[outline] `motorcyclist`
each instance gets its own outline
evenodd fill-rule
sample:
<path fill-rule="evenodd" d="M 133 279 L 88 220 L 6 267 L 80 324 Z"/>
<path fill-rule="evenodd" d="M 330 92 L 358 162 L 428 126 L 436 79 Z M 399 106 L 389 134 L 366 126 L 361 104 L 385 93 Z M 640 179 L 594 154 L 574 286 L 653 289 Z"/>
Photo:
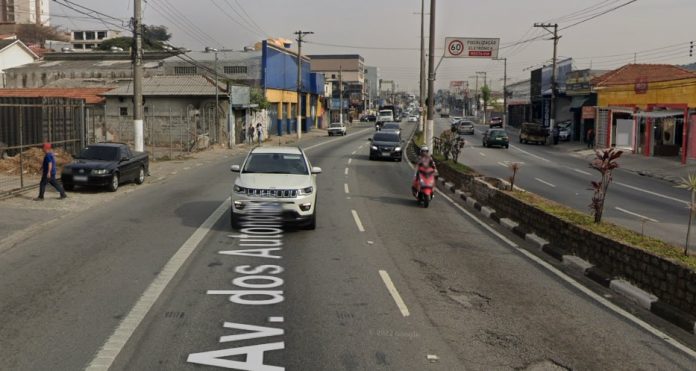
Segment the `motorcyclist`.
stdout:
<path fill-rule="evenodd" d="M 430 155 L 428 146 L 424 146 L 420 148 L 420 153 L 419 158 L 415 166 L 416 170 L 414 175 L 414 179 L 412 185 L 412 189 L 415 194 L 417 189 L 418 179 L 418 173 L 421 167 L 430 168 L 437 174 L 437 170 L 435 162 Z"/>

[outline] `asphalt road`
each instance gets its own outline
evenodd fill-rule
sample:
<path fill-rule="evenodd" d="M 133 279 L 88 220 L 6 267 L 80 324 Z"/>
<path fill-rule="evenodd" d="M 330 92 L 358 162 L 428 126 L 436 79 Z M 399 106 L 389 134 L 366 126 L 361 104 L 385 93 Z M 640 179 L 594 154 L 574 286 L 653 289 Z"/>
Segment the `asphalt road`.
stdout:
<path fill-rule="evenodd" d="M 293 370 L 431 370 L 554 369 L 559 366 L 575 369 L 649 370 L 691 370 L 696 359 L 660 338 L 659 328 L 694 348 L 693 338 L 614 297 L 613 302 L 652 324 L 641 326 L 641 319 L 623 316 L 577 288 L 576 279 L 562 279 L 549 268 L 519 252 L 512 236 L 491 232 L 443 197 L 437 197 L 429 209 L 418 208 L 408 192 L 413 171 L 406 163 L 367 160 L 369 129 L 341 138 L 322 138 L 303 144 L 313 164 L 324 169 L 319 177 L 318 226 L 315 231 L 286 231 L 281 235 L 282 246 L 263 255 L 241 251 L 239 234 L 230 230 L 226 200 L 233 177 L 228 168 L 240 158 L 219 158 L 161 183 L 151 185 L 56 225 L 0 254 L 0 316 L 0 370 L 77 370 L 109 361 L 112 370 L 167 370 L 214 369 L 200 364 L 241 362 L 272 366 Z M 257 305 L 229 299 L 244 285 L 269 285 L 247 299 L 282 298 L 277 304 Z M 602 298 L 612 297 L 603 289 L 576 278 Z M 155 297 L 148 296 L 152 287 L 162 287 Z M 191 252 L 187 259 L 177 260 L 182 250 Z M 408 133 L 414 127 L 404 124 Z"/>
<path fill-rule="evenodd" d="M 508 164 L 515 162 L 520 163 L 521 167 L 516 178 L 516 185 L 524 189 L 584 212 L 590 212 L 589 206 L 592 198 L 591 181 L 601 179 L 597 170 L 590 169 L 588 160 L 551 149 L 546 146 L 530 144 L 521 144 L 516 133 L 510 133 L 510 149 L 498 148 L 483 148 L 481 140 L 485 126 L 477 126 L 475 136 L 467 136 L 467 144 L 460 155 L 460 161 L 486 175 L 506 179 L 512 174 Z M 657 179 L 644 177 L 618 168 L 614 173 L 605 204 L 604 219 L 677 245 L 683 245 L 686 233 L 686 225 L 688 221 L 688 209 L 689 195 L 687 191 L 675 188 L 674 184 Z M 449 128 L 449 120 L 440 118 L 437 122 L 437 133 Z"/>

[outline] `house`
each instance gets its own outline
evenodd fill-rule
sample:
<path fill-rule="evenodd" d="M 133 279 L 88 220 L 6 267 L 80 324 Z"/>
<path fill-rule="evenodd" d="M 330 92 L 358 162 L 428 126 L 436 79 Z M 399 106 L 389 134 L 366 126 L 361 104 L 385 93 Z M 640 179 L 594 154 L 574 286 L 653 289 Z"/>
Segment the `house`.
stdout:
<path fill-rule="evenodd" d="M 35 53 L 21 41 L 17 39 L 4 39 L 0 41 L 0 78 L 3 88 L 7 86 L 6 79 L 6 70 L 35 62 L 40 57 Z"/>

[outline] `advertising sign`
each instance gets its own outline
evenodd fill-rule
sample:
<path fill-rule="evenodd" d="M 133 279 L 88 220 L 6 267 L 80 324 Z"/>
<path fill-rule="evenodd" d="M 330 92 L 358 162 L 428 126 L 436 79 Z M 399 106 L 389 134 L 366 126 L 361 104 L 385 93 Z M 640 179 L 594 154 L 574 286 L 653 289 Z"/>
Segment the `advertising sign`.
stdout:
<path fill-rule="evenodd" d="M 498 58 L 498 54 L 500 39 L 498 38 L 471 38 L 447 37 L 445 40 L 445 53 L 444 57 L 449 58 L 474 58 L 493 59 Z"/>
<path fill-rule="evenodd" d="M 583 107 L 582 108 L 582 120 L 584 120 L 595 119 L 596 115 L 596 111 L 595 107 L 589 106 L 585 106 Z"/>

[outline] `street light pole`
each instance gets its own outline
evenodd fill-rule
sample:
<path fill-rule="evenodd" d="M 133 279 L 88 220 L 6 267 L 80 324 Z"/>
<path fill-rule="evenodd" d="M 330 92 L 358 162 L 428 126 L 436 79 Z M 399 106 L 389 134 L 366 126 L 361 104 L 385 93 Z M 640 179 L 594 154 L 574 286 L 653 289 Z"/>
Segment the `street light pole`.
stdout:
<path fill-rule="evenodd" d="M 143 105 L 142 86 L 143 82 L 142 47 L 142 0 L 134 0 L 134 6 L 133 33 L 134 37 L 133 58 L 133 88 L 134 110 L 133 114 L 134 126 L 134 143 L 135 151 L 141 152 L 144 151 L 143 122 Z"/>
<path fill-rule="evenodd" d="M 483 85 L 484 87 L 487 86 L 487 74 L 484 70 L 483 72 L 476 72 L 477 75 L 483 75 Z M 486 109 L 487 103 L 484 99 L 483 116 L 483 123 L 486 124 Z"/>
<path fill-rule="evenodd" d="M 507 58 L 497 58 L 494 60 L 500 60 L 504 61 L 504 76 L 503 81 L 504 79 L 503 96 L 504 100 L 503 104 L 504 106 L 503 121 L 503 127 L 506 128 L 508 124 L 507 120 L 508 118 L 507 94 Z"/>
<path fill-rule="evenodd" d="M 434 94 L 435 74 L 434 65 L 435 43 L 435 20 L 436 0 L 431 0 L 430 7 L 429 55 L 428 70 L 428 95 L 427 100 L 428 104 L 427 111 L 427 126 L 425 138 L 428 146 L 432 149 L 433 143 L 434 121 Z"/>
<path fill-rule="evenodd" d="M 301 51 L 303 39 L 305 35 L 314 34 L 310 31 L 302 31 L 300 30 L 294 33 L 298 36 L 296 40 L 297 40 L 298 44 L 297 65 L 297 105 L 296 109 L 297 125 L 297 140 L 301 139 L 302 131 L 302 108 L 302 62 Z"/>
<path fill-rule="evenodd" d="M 425 55 L 425 38 L 424 34 L 425 12 L 425 0 L 421 0 L 421 26 L 420 49 L 420 69 L 419 102 L 420 111 L 419 118 L 419 131 L 424 131 L 424 118 L 422 112 L 424 108 L 425 98 L 425 68 L 426 64 Z"/>
<path fill-rule="evenodd" d="M 219 107 L 219 86 L 218 63 L 218 49 L 209 47 L 205 47 L 205 53 L 209 53 L 213 52 L 215 57 L 214 63 L 215 77 L 215 100 L 214 123 L 214 128 L 217 129 L 219 124 L 219 111 L 218 113 Z M 229 134 L 234 136 L 234 133 Z"/>
<path fill-rule="evenodd" d="M 552 34 L 553 46 L 552 78 L 551 84 L 551 88 L 550 115 L 549 125 L 550 131 L 553 134 L 555 128 L 556 110 L 555 97 L 556 99 L 556 83 L 557 51 L 558 41 L 560 38 L 558 35 L 558 24 L 547 24 L 535 23 L 534 27 L 538 28 L 542 28 L 551 34 Z M 551 143 L 553 143 L 553 136 L 554 135 L 550 136 Z M 553 30 L 552 32 L 551 27 Z"/>

